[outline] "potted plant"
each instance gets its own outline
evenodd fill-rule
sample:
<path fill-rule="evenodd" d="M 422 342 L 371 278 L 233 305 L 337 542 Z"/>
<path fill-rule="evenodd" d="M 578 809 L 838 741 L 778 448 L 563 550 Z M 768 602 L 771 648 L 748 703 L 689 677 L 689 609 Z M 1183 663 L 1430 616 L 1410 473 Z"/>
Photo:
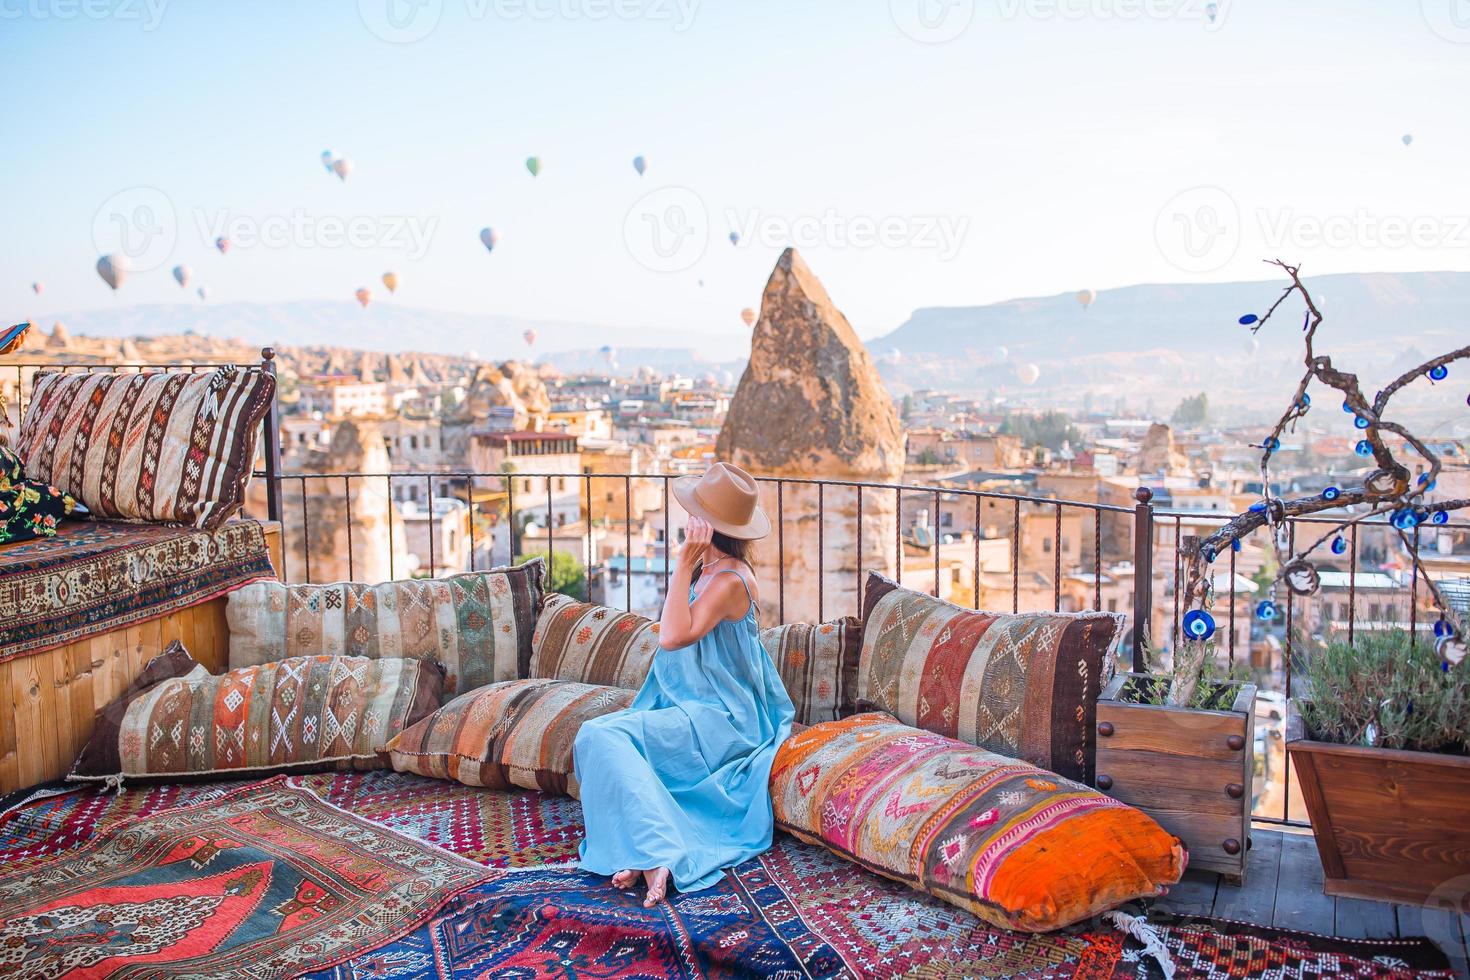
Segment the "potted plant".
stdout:
<path fill-rule="evenodd" d="M 1143 810 L 1184 843 L 1189 853 L 1189 867 L 1218 872 L 1237 885 L 1244 881 L 1253 794 L 1253 712 L 1257 688 L 1240 674 L 1217 677 L 1214 656 L 1207 656 L 1187 704 L 1170 704 L 1169 691 L 1176 686 L 1173 673 L 1120 673 L 1105 687 L 1097 708 L 1097 787 L 1115 798 Z"/>
<path fill-rule="evenodd" d="M 1308 655 L 1303 666 L 1303 696 L 1293 699 L 1287 749 L 1295 767 L 1316 837 L 1327 894 L 1408 903 L 1424 903 L 1444 883 L 1470 874 L 1470 686 L 1460 670 L 1449 670 L 1429 644 L 1414 644 L 1406 633 L 1359 636 L 1354 643 L 1334 641 Z"/>

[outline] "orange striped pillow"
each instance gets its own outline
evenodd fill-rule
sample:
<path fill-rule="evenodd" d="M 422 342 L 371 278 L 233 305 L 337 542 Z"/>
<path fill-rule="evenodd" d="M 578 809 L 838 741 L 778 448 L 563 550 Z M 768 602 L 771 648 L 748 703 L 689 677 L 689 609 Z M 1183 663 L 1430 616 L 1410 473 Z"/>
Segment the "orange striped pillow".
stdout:
<path fill-rule="evenodd" d="M 788 738 L 780 747 L 770 777 L 776 826 L 878 873 L 966 909 L 999 927 L 1037 933 L 1062 928 L 1133 899 L 1158 896 L 1182 877 L 1186 859 L 1182 844 L 1144 813 L 1060 776 L 949 738 L 904 725 L 888 714 L 873 712 L 815 726 Z"/>

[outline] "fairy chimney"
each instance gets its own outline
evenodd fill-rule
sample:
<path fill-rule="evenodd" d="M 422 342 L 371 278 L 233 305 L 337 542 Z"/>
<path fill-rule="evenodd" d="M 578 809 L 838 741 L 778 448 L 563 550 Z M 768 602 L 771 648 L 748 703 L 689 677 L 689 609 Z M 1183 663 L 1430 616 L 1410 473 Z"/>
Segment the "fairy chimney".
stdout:
<path fill-rule="evenodd" d="M 764 292 L 761 315 L 752 338 L 752 351 L 717 442 L 717 455 L 761 477 L 789 477 L 861 482 L 898 482 L 904 466 L 904 435 L 895 408 L 867 351 L 812 271 L 795 251 L 789 248 L 779 259 Z M 793 484 L 782 489 L 779 509 L 775 485 L 762 484 L 762 503 L 774 522 L 779 512 L 784 524 L 784 548 L 769 539 L 756 549 L 757 565 L 769 619 L 777 614 L 778 581 L 785 571 L 784 619 L 793 621 L 855 612 L 862 569 L 857 565 L 860 547 L 863 567 L 891 571 L 897 512 L 892 494 L 865 492 L 860 508 L 855 488 L 819 489 Z"/>

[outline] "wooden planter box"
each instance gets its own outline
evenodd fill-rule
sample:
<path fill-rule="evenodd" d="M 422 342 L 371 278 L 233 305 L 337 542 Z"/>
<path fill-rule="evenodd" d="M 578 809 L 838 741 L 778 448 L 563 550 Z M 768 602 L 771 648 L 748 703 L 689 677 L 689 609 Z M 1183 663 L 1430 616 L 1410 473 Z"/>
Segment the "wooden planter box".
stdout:
<path fill-rule="evenodd" d="M 1435 753 L 1341 745 L 1298 738 L 1286 743 L 1308 810 L 1324 873 L 1324 892 L 1329 895 L 1425 905 L 1437 888 L 1456 878 L 1470 877 L 1470 758 Z M 1293 713 L 1291 730 L 1301 732 L 1300 719 Z"/>
<path fill-rule="evenodd" d="M 1165 829 L 1182 840 L 1189 851 L 1189 868 L 1216 871 L 1239 885 L 1244 879 L 1251 818 L 1255 684 L 1230 684 L 1236 692 L 1230 710 L 1215 711 L 1120 702 L 1126 684 L 1159 681 L 1144 674 L 1116 675 L 1103 692 L 1097 708 L 1097 789 L 1148 813 Z"/>

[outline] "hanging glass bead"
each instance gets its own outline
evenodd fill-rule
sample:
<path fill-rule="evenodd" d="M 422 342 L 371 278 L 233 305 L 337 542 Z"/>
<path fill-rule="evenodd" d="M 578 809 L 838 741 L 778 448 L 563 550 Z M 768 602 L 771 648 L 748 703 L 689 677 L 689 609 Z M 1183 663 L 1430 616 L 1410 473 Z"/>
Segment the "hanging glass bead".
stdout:
<path fill-rule="evenodd" d="M 1448 375 L 1448 369 L 1446 365 L 1436 365 L 1427 372 L 1429 379 L 1433 382 L 1441 381 L 1446 379 Z"/>
<path fill-rule="evenodd" d="M 1356 416 L 1354 424 L 1357 429 L 1366 429 L 1370 427 L 1371 423 L 1368 419 L 1361 416 Z"/>
<path fill-rule="evenodd" d="M 1341 495 L 1341 490 L 1334 486 L 1330 486 L 1323 491 L 1321 495 L 1322 499 L 1330 502 L 1339 499 Z"/>
<path fill-rule="evenodd" d="M 1257 604 L 1255 614 L 1258 620 L 1265 622 L 1273 621 L 1277 616 L 1277 607 L 1273 600 L 1265 600 Z"/>
<path fill-rule="evenodd" d="M 1332 540 L 1330 547 L 1333 554 L 1338 555 L 1343 555 L 1349 547 L 1346 540 L 1343 536 L 1339 535 Z"/>
<path fill-rule="evenodd" d="M 1185 633 L 1194 640 L 1207 640 L 1215 633 L 1216 624 L 1212 616 L 1206 610 L 1193 610 L 1183 616 L 1182 625 Z"/>
<path fill-rule="evenodd" d="M 1247 314 L 1240 317 L 1238 321 L 1240 325 L 1250 326 L 1258 322 L 1259 318 L 1256 314 Z"/>
<path fill-rule="evenodd" d="M 1369 457 L 1373 455 L 1373 446 L 1371 442 L 1365 439 L 1358 442 L 1355 447 L 1355 453 L 1360 456 L 1365 457 Z"/>

